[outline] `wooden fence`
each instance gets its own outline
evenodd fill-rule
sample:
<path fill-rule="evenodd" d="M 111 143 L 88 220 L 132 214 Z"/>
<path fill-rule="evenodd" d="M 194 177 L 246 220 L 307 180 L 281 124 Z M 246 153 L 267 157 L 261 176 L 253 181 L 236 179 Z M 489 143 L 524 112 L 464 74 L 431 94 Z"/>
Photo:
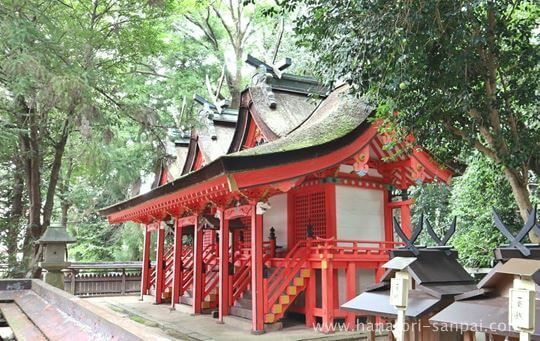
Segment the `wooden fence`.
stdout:
<path fill-rule="evenodd" d="M 76 296 L 95 296 L 140 294 L 141 268 L 141 262 L 127 262 L 123 263 L 113 262 L 101 262 L 99 263 L 72 263 L 69 268 L 65 270 L 64 290 Z"/>

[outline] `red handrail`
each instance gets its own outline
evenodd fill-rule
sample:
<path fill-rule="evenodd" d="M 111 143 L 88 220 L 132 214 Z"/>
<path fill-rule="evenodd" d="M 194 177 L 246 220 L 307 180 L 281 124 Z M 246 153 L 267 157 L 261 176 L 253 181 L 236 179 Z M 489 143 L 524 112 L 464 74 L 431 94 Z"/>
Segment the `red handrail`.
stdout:
<path fill-rule="evenodd" d="M 251 254 L 250 254 L 238 260 L 238 264 L 235 272 L 233 276 L 232 300 L 229 304 L 233 304 L 242 294 L 247 288 L 250 282 L 251 278 Z"/>
<path fill-rule="evenodd" d="M 265 313 L 269 312 L 273 304 L 278 301 L 279 298 L 286 288 L 287 288 L 308 259 L 310 254 L 309 249 L 305 241 L 297 243 L 293 249 L 289 252 L 285 258 L 287 268 L 279 268 L 271 275 L 267 283 L 268 283 L 266 297 L 268 298 L 265 304 Z"/>
<path fill-rule="evenodd" d="M 219 275 L 217 258 L 217 246 L 214 244 L 209 244 L 203 251 L 203 262 L 206 266 L 205 277 L 204 275 L 205 280 L 203 292 L 203 299 L 207 297 L 217 286 L 219 282 Z"/>

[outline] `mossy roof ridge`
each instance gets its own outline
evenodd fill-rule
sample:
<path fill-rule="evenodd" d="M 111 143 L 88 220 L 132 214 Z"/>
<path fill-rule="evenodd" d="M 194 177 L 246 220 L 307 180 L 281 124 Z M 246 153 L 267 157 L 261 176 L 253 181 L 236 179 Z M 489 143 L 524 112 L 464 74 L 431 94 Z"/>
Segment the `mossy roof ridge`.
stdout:
<path fill-rule="evenodd" d="M 258 114 L 258 118 L 264 122 L 263 124 L 267 126 L 276 136 L 281 137 L 285 136 L 295 129 L 310 116 L 317 107 L 321 101 L 321 97 L 311 97 L 304 94 L 281 91 L 273 91 L 278 105 L 272 110 L 267 103 L 267 94 L 258 86 L 254 86 L 249 88 L 250 93 L 252 98 L 253 104 Z"/>
<path fill-rule="evenodd" d="M 275 141 L 252 148 L 231 154 L 228 156 L 243 156 L 258 155 L 296 150 L 323 144 L 339 138 L 346 135 L 356 128 L 367 119 L 372 110 L 367 104 L 365 100 L 350 93 L 350 87 L 345 85 L 336 89 L 319 105 L 308 119 L 303 124 L 286 136 Z"/>

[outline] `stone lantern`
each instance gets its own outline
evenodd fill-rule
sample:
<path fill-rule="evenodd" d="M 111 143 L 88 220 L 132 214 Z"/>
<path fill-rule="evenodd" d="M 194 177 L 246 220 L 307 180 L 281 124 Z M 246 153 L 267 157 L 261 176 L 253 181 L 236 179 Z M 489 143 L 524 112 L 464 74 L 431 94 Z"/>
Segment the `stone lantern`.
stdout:
<path fill-rule="evenodd" d="M 69 235 L 66 230 L 66 227 L 60 224 L 51 224 L 42 236 L 37 242 L 43 246 L 43 261 L 38 264 L 47 271 L 44 276 L 44 281 L 49 284 L 61 289 L 64 289 L 64 274 L 61 272 L 71 264 L 67 262 L 67 244 L 76 242 L 76 239 Z"/>

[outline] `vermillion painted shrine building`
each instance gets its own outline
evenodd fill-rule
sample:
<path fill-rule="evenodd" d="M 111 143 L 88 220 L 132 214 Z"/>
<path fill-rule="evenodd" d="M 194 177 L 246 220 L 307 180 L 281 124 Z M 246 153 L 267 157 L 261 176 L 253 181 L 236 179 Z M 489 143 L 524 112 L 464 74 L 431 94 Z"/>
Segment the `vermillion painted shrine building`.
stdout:
<path fill-rule="evenodd" d="M 385 271 L 381 267 L 389 258 L 388 251 L 400 245 L 393 237 L 392 218 L 398 216 L 406 233 L 410 233 L 410 200 L 406 195 L 408 187 L 435 181 L 447 182 L 452 174 L 438 163 L 411 137 L 399 143 L 393 133 L 381 133 L 377 122 L 371 119 L 373 111 L 361 98 L 350 94 L 346 84 L 329 89 L 308 78 L 288 74 L 262 63 L 247 89 L 243 90 L 239 111 L 206 103 L 199 113 L 204 125 L 191 131 L 191 136 L 177 143 L 177 163 L 180 175 L 175 178 L 172 166 L 164 167 L 157 187 L 149 192 L 101 210 L 112 225 L 129 221 L 142 224 L 145 231 L 141 295 L 152 295 L 156 303 L 191 305 L 194 314 L 217 310 L 219 321 L 229 314 L 252 320 L 252 332 L 263 332 L 266 324 L 277 323 L 289 312 L 305 315 L 305 324 L 311 328 L 316 321 L 328 326 L 338 319 L 355 326 L 357 315 L 339 308 L 341 304 L 357 296 L 367 287 L 379 281 Z"/>

